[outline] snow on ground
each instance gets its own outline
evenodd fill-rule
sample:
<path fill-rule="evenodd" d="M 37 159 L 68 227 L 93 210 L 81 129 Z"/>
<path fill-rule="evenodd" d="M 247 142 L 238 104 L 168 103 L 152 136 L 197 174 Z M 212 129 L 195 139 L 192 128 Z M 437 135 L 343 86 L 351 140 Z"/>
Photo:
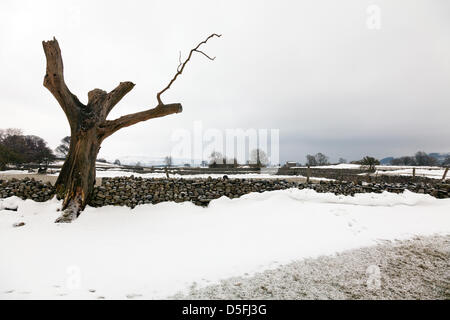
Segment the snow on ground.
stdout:
<path fill-rule="evenodd" d="M 103 166 L 100 164 L 97 169 L 97 178 L 108 177 L 127 177 L 132 176 L 146 178 L 165 178 L 166 176 L 165 172 L 149 172 L 143 173 L 128 171 L 124 171 L 117 167 L 112 166 Z M 273 179 L 302 178 L 307 178 L 301 175 L 275 175 L 276 172 L 265 172 L 261 173 L 231 174 L 226 175 L 231 179 Z M 391 175 L 412 176 L 412 167 L 404 166 L 377 166 L 376 174 L 381 175 Z M 438 179 L 441 179 L 444 173 L 445 169 L 440 167 L 416 167 L 416 176 L 426 177 Z M 215 174 L 211 173 L 182 175 L 178 174 L 171 174 L 169 170 L 169 177 L 174 178 L 194 179 L 197 178 L 221 178 L 226 174 Z M 339 165 L 318 166 L 312 168 L 347 169 L 359 169 L 361 165 L 347 164 L 337 164 Z M 14 175 L 29 174 L 28 170 L 9 170 L 5 171 L 0 171 L 0 175 Z M 334 179 L 314 177 L 310 178 L 312 179 L 329 181 Z M 52 174 L 47 174 L 50 176 L 59 176 L 59 171 Z M 362 173 L 359 175 L 365 175 L 368 173 Z M 300 169 L 305 167 L 296 167 Z M 447 177 L 450 177 L 449 173 Z"/>
<path fill-rule="evenodd" d="M 388 165 L 378 165 L 375 167 L 379 170 L 390 170 L 409 169 L 414 169 L 412 168 L 431 170 L 438 170 L 442 169 L 442 167 L 436 166 L 410 166 L 402 165 L 398 166 Z"/>
<path fill-rule="evenodd" d="M 313 169 L 360 169 L 361 167 L 361 165 L 355 164 L 350 164 L 340 163 L 342 164 L 328 165 L 318 166 L 310 167 Z M 303 166 L 299 167 L 293 167 L 293 169 L 298 168 L 306 168 L 306 166 Z"/>
<path fill-rule="evenodd" d="M 423 166 L 419 167 L 415 166 L 395 166 L 383 165 L 376 166 L 376 174 L 380 175 L 407 176 L 413 176 L 413 168 L 416 168 L 416 176 L 426 177 L 430 178 L 441 179 L 443 176 L 445 169 L 441 167 L 431 166 Z M 311 169 L 360 169 L 362 165 L 352 164 L 339 164 L 335 165 L 315 166 Z M 292 169 L 299 168 L 307 168 L 305 167 L 295 167 Z M 359 175 L 366 175 L 366 173 L 362 173 Z"/>
<path fill-rule="evenodd" d="M 120 167 L 122 166 L 111 163 L 105 162 L 100 162 L 96 161 L 96 166 L 99 167 L 112 168 L 110 167 L 117 168 L 122 168 Z M 61 160 L 59 160 L 54 162 L 50 164 L 52 165 L 55 166 L 63 166 L 63 165 L 65 161 Z"/>
<path fill-rule="evenodd" d="M 0 174 L 5 175 L 15 175 L 28 174 L 30 173 L 26 170 L 7 170 L 3 171 L 0 171 Z"/>
<path fill-rule="evenodd" d="M 307 178 L 300 175 L 278 175 L 266 173 L 259 174 L 255 173 L 241 174 L 207 174 L 209 173 L 201 174 L 186 174 L 182 175 L 178 174 L 171 174 L 169 171 L 169 177 L 177 179 L 196 179 L 212 177 L 213 178 L 223 178 L 224 175 L 231 179 L 277 179 L 300 178 Z M 110 177 L 130 177 L 130 176 L 146 178 L 166 178 L 165 172 L 155 172 L 141 173 L 129 171 L 113 170 L 97 170 L 96 175 L 97 178 Z M 20 170 L 9 170 L 5 171 L 0 171 L 0 177 L 11 176 L 15 176 L 16 179 L 18 175 L 29 175 L 28 171 Z M 321 180 L 328 181 L 332 181 L 332 179 L 317 177 L 311 177 L 311 179 L 317 181 Z M 46 175 L 56 177 L 60 174 L 58 172 Z"/>
<path fill-rule="evenodd" d="M 297 175 L 296 176 L 290 175 L 280 175 L 251 173 L 243 174 L 212 174 L 208 173 L 202 174 L 186 174 L 182 175 L 178 174 L 169 174 L 170 178 L 196 179 L 209 177 L 214 178 L 221 178 L 225 175 L 231 179 L 274 179 L 299 178 L 303 178 L 303 176 Z M 120 171 L 110 170 L 105 171 L 97 171 L 97 177 L 111 177 L 132 176 L 146 178 L 166 178 L 166 174 L 164 172 L 142 173 Z M 332 180 L 325 178 L 311 178 L 317 180 Z"/>
<path fill-rule="evenodd" d="M 439 236 L 435 235 L 400 241 L 385 241 L 378 245 L 350 250 L 331 256 L 322 256 L 318 258 L 300 260 L 248 277 L 234 277 L 226 279 L 217 284 L 199 288 L 193 287 L 189 292 L 173 296 L 174 299 L 194 300 L 223 299 L 294 300 L 300 299 L 365 300 L 448 300 L 449 282 L 448 272 L 450 262 L 448 258 L 450 254 L 450 236 Z M 369 280 L 380 280 L 377 284 Z"/>
<path fill-rule="evenodd" d="M 437 179 L 442 179 L 445 169 L 441 168 L 436 169 L 430 169 L 416 168 L 416 173 L 415 171 L 416 176 L 432 178 Z M 405 168 L 407 169 L 387 170 L 377 170 L 375 174 L 382 175 L 406 176 L 412 176 L 413 174 L 413 169 L 411 168 Z M 447 174 L 447 178 L 450 178 L 450 174 Z"/>
<path fill-rule="evenodd" d="M 385 171 L 406 169 L 410 169 L 411 172 L 413 168 L 427 170 L 440 170 L 444 169 L 442 167 L 434 166 L 402 166 L 382 165 L 377 165 L 376 168 L 381 171 Z M 341 164 L 327 165 L 310 167 L 313 169 L 360 169 L 362 165 L 356 164 L 347 164 L 343 163 Z M 299 167 L 293 167 L 294 169 L 297 168 L 306 168 L 306 166 L 303 166 Z"/>
<path fill-rule="evenodd" d="M 220 198 L 212 201 L 206 209 L 188 202 L 180 203 L 167 202 L 154 205 L 142 205 L 132 210 L 126 207 L 87 208 L 73 224 L 54 224 L 60 202 L 54 199 L 42 204 L 13 197 L 1 200 L 3 208 L 18 205 L 18 212 L 0 210 L 0 299 L 61 298 L 107 298 L 164 298 L 189 287 L 194 281 L 201 286 L 216 283 L 221 279 L 264 271 L 302 258 L 333 254 L 349 249 L 377 244 L 377 240 L 409 239 L 415 235 L 450 234 L 450 199 L 439 200 L 427 195 L 417 194 L 406 191 L 402 194 L 385 193 L 379 194 L 358 194 L 354 197 L 317 193 L 312 190 L 289 189 L 262 193 L 252 193 L 237 199 Z M 15 222 L 26 222 L 23 227 L 12 227 Z"/>

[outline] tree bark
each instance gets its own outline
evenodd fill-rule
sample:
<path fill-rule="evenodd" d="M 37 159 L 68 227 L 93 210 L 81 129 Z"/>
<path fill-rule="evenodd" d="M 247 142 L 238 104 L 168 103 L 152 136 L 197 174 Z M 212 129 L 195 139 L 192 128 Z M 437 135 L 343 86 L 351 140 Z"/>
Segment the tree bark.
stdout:
<path fill-rule="evenodd" d="M 69 152 L 60 173 L 55 186 L 57 194 L 63 201 L 63 207 L 64 212 L 56 222 L 68 222 L 76 218 L 85 207 L 94 188 L 96 176 L 96 169 L 95 167 L 97 155 L 100 148 L 100 142 L 97 136 L 95 128 L 87 131 L 80 130 L 72 135 Z"/>
<path fill-rule="evenodd" d="M 158 105 L 148 110 L 123 116 L 115 120 L 106 120 L 113 107 L 135 86 L 132 82 L 121 82 L 115 89 L 108 93 L 100 89 L 94 89 L 88 93 L 88 105 L 82 104 L 76 96 L 71 93 L 64 81 L 63 62 L 59 45 L 56 39 L 42 42 L 47 61 L 46 73 L 44 79 L 44 85 L 54 96 L 65 113 L 71 128 L 71 137 L 69 151 L 56 183 L 55 186 L 58 197 L 63 200 L 62 209 L 63 213 L 55 222 L 69 222 L 76 218 L 85 207 L 94 188 L 96 175 L 96 159 L 102 143 L 109 136 L 121 129 L 149 119 L 161 117 L 176 113 L 182 112 L 182 107 L 180 103 L 168 104 L 163 104 L 160 97 L 183 71 L 184 67 L 195 51 L 204 53 L 198 50 L 199 46 L 213 36 L 220 36 L 215 34 L 210 36 L 191 51 L 186 61 L 179 66 L 176 74 L 167 87 L 157 94 Z"/>

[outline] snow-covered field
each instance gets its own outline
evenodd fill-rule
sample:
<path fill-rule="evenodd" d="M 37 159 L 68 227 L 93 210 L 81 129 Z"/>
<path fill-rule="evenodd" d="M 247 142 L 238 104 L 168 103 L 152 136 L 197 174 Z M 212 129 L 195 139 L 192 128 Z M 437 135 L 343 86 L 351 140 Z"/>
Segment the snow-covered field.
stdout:
<path fill-rule="evenodd" d="M 0 171 L 0 174 L 5 175 L 25 175 L 29 173 L 28 171 L 24 170 L 7 170 L 3 171 Z"/>
<path fill-rule="evenodd" d="M 109 170 L 105 171 L 97 171 L 97 177 L 101 178 L 104 177 L 109 177 L 132 176 L 146 178 L 166 178 L 166 174 L 163 172 L 143 173 L 129 172 L 113 170 Z M 306 178 L 299 175 L 298 176 L 286 175 L 277 175 L 265 173 L 260 174 L 256 173 L 247 173 L 245 174 L 226 174 L 229 179 L 283 179 L 296 177 L 297 178 Z M 207 177 L 216 178 L 222 178 L 225 174 L 213 174 L 209 173 L 201 174 L 186 174 L 182 175 L 178 174 L 169 174 L 170 178 L 177 178 L 190 179 L 209 178 Z M 317 180 L 331 180 L 324 178 L 311 178 Z"/>
<path fill-rule="evenodd" d="M 153 172 L 143 173 L 110 169 L 112 170 L 97 170 L 96 175 L 97 178 L 112 177 L 130 177 L 130 176 L 146 178 L 166 178 L 165 172 Z M 276 179 L 299 178 L 307 178 L 300 175 L 292 176 L 294 175 L 278 175 L 267 173 L 248 173 L 246 174 L 227 174 L 227 177 L 231 179 Z M 212 177 L 213 178 L 221 178 L 226 174 L 213 174 L 209 173 L 201 174 L 186 174 L 182 175 L 178 174 L 171 174 L 169 171 L 169 177 L 177 179 L 196 179 Z M 18 170 L 8 170 L 6 171 L 0 171 L 0 176 L 13 176 L 17 178 L 23 175 L 28 175 L 28 171 Z M 323 180 L 328 181 L 333 179 L 331 179 L 316 177 L 311 177 L 311 179 L 316 181 Z M 47 174 L 50 176 L 57 177 L 60 173 Z"/>
<path fill-rule="evenodd" d="M 122 166 L 111 163 L 105 162 L 98 162 L 97 160 L 96 165 L 96 167 L 99 168 L 122 168 L 120 167 Z M 65 161 L 59 160 L 51 164 L 53 165 L 62 167 Z"/>
<path fill-rule="evenodd" d="M 432 178 L 438 179 L 442 179 L 445 169 L 441 167 L 425 167 L 403 166 L 393 166 L 379 165 L 375 174 L 380 175 L 409 176 L 413 176 L 413 168 L 416 168 L 416 176 Z M 165 172 L 146 172 L 142 173 L 138 172 L 125 171 L 122 167 L 107 163 L 97 163 L 97 178 L 108 177 L 127 177 L 132 176 L 146 178 L 166 178 Z M 232 174 L 228 174 L 228 178 L 251 179 L 283 179 L 296 177 L 299 178 L 307 178 L 300 175 L 293 176 L 291 175 L 276 175 L 277 168 L 270 168 L 260 173 Z M 171 174 L 169 169 L 170 178 L 177 178 L 191 179 L 196 178 L 222 178 L 225 174 L 217 174 L 211 173 L 182 175 L 178 174 Z M 360 169 L 362 165 L 352 164 L 339 164 L 335 165 L 316 166 L 312 169 Z M 0 175 L 19 175 L 30 174 L 25 170 L 9 170 L 5 171 L 0 171 Z M 311 178 L 315 180 L 332 180 L 332 179 L 313 177 Z M 58 176 L 59 172 L 55 172 L 49 176 Z M 293 167 L 293 169 L 298 168 L 307 168 L 305 167 Z M 361 175 L 366 175 L 366 173 L 361 173 Z M 449 178 L 450 174 L 446 176 Z M 62 165 L 62 162 L 58 164 Z"/>
<path fill-rule="evenodd" d="M 312 190 L 289 189 L 262 193 L 252 193 L 237 199 L 220 198 L 212 201 L 207 208 L 198 207 L 188 202 L 138 206 L 134 210 L 124 207 L 87 208 L 79 218 L 71 224 L 53 224 L 59 214 L 56 210 L 60 204 L 55 200 L 39 203 L 14 197 L 0 200 L 0 208 L 18 206 L 18 211 L 0 210 L 0 299 L 61 298 L 84 298 L 88 299 L 107 298 L 163 298 L 186 289 L 195 282 L 200 286 L 215 283 L 219 280 L 233 276 L 249 275 L 303 258 L 334 254 L 345 250 L 375 244 L 380 240 L 408 239 L 416 235 L 450 234 L 450 199 L 439 200 L 427 195 L 417 194 L 406 191 L 402 194 L 358 194 L 354 197 L 319 194 Z M 12 227 L 17 222 L 26 222 L 23 227 Z"/>
<path fill-rule="evenodd" d="M 434 166 L 405 166 L 381 165 L 377 165 L 376 168 L 377 169 L 381 171 L 400 170 L 417 168 L 415 169 L 434 170 L 440 170 L 444 169 L 442 167 Z M 361 169 L 362 166 L 358 164 L 347 164 L 344 163 L 340 164 L 330 165 L 316 166 L 310 168 L 325 169 Z M 293 167 L 296 168 L 307 168 L 305 167 Z"/>
<path fill-rule="evenodd" d="M 361 167 L 361 165 L 355 164 L 349 164 L 342 163 L 342 164 L 329 165 L 315 166 L 310 168 L 317 169 L 360 169 Z M 306 166 L 302 166 L 298 167 L 293 167 L 294 169 L 297 168 L 306 168 Z"/>
<path fill-rule="evenodd" d="M 399 166 L 383 165 L 376 166 L 377 172 L 374 174 L 379 175 L 404 176 L 413 176 L 413 168 L 416 168 L 416 176 L 432 178 L 437 179 L 442 179 L 445 169 L 441 167 L 431 166 L 424 166 L 420 167 L 414 166 Z M 317 166 L 311 168 L 315 169 L 360 169 L 362 165 L 352 164 L 339 164 L 333 165 Z M 366 173 L 361 173 L 361 175 L 366 175 Z M 295 167 L 298 168 L 306 168 L 304 167 Z M 450 174 L 446 177 L 449 178 Z"/>
<path fill-rule="evenodd" d="M 415 173 L 416 176 L 432 178 L 437 179 L 442 179 L 445 169 L 441 168 L 427 169 L 420 168 L 416 168 Z M 407 176 L 412 176 L 413 174 L 413 169 L 411 168 L 402 168 L 404 169 L 378 170 L 377 169 L 376 174 L 381 175 Z M 446 178 L 450 178 L 450 174 L 448 172 Z"/>

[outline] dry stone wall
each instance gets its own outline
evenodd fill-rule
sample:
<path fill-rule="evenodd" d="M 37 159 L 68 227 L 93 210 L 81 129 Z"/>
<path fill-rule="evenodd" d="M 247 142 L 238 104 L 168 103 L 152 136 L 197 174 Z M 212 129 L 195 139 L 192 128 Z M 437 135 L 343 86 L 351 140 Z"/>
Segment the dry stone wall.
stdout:
<path fill-rule="evenodd" d="M 323 181 L 315 184 L 298 183 L 286 180 L 270 179 L 265 180 L 259 179 L 229 179 L 225 176 L 219 179 L 150 179 L 133 177 L 103 178 L 101 186 L 95 187 L 92 197 L 89 201 L 89 205 L 96 207 L 108 205 L 127 206 L 133 208 L 138 205 L 145 204 L 155 204 L 160 202 L 169 201 L 179 202 L 190 201 L 197 205 L 206 206 L 212 200 L 224 196 L 231 198 L 236 198 L 252 192 L 260 192 L 296 188 L 302 189 L 307 188 L 313 189 L 320 193 L 329 192 L 339 195 L 351 195 L 370 192 L 380 193 L 386 191 L 400 193 L 407 189 L 413 192 L 428 194 L 438 198 L 450 198 L 450 184 L 439 182 L 405 182 L 401 183 L 379 182 L 370 183 L 366 182 Z M 54 195 L 54 187 L 49 183 L 45 183 L 32 179 L 27 178 L 20 180 L 15 179 L 9 180 L 0 180 L 0 199 L 12 196 L 17 196 L 23 199 L 30 199 L 40 202 L 50 200 Z"/>

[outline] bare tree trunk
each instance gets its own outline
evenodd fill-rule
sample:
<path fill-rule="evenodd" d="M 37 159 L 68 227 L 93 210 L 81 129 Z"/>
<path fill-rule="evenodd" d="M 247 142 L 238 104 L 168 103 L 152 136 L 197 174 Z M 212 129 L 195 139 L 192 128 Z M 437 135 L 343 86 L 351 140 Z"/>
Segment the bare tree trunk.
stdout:
<path fill-rule="evenodd" d="M 93 190 L 95 183 L 96 174 L 95 167 L 97 155 L 100 148 L 100 142 L 97 137 L 95 130 L 85 132 L 80 132 L 74 136 L 71 140 L 69 152 L 56 183 L 55 187 L 58 195 L 63 201 L 63 208 L 64 212 L 57 222 L 63 222 L 70 221 L 77 217 L 86 205 Z"/>
<path fill-rule="evenodd" d="M 172 114 L 182 112 L 182 107 L 180 103 L 164 104 L 161 99 L 161 94 L 167 91 L 181 73 L 194 52 L 199 52 L 213 60 L 198 48 L 214 36 L 220 37 L 220 35 L 212 34 L 204 41 L 191 50 L 186 60 L 178 66 L 176 74 L 165 88 L 157 94 L 158 105 L 152 109 L 124 116 L 112 121 L 106 119 L 113 107 L 135 86 L 132 82 L 121 82 L 115 89 L 108 93 L 99 89 L 94 89 L 88 93 L 88 105 L 82 104 L 75 95 L 71 93 L 64 81 L 63 64 L 60 48 L 56 39 L 42 42 L 47 61 L 46 74 L 44 78 L 44 85 L 54 96 L 65 113 L 71 128 L 71 137 L 69 151 L 55 186 L 58 196 L 63 200 L 63 214 L 55 222 L 69 222 L 76 218 L 85 207 L 94 188 L 96 175 L 95 166 L 97 156 L 102 142 L 112 134 L 121 129 L 149 119 L 161 117 Z"/>

